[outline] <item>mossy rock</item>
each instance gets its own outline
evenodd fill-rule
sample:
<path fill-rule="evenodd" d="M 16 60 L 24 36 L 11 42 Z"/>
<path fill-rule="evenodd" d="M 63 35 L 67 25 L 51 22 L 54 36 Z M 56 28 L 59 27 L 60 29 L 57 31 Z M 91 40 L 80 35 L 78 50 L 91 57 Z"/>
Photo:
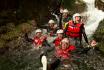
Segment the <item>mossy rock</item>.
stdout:
<path fill-rule="evenodd" d="M 98 27 L 98 28 L 95 33 L 93 37 L 94 37 L 94 39 L 98 42 L 98 46 L 100 49 L 101 50 L 104 52 L 104 20 L 102 21 L 101 21 Z"/>
<path fill-rule="evenodd" d="M 5 41 L 1 39 L 0 40 L 0 48 L 1 48 L 5 45 Z"/>
<path fill-rule="evenodd" d="M 17 40 L 19 36 L 20 38 L 21 35 L 25 35 L 24 34 L 29 32 L 29 30 L 30 32 L 32 28 L 31 24 L 27 23 L 22 23 L 18 25 L 13 28 L 12 27 L 8 28 L 10 27 L 7 28 L 10 29 L 10 30 L 0 35 L 0 47 L 2 47 L 10 42 L 10 41 Z M 7 26 L 6 25 L 6 27 L 7 27 Z M 4 27 L 4 29 L 5 29 L 5 28 Z"/>

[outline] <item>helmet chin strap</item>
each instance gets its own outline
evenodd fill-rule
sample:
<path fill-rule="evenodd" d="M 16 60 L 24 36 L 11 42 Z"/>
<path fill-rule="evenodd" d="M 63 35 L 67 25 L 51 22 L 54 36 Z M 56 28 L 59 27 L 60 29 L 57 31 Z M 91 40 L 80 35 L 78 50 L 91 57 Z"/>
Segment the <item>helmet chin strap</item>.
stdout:
<path fill-rule="evenodd" d="M 47 58 L 44 54 L 41 59 L 42 67 L 43 65 L 43 70 L 47 70 Z"/>

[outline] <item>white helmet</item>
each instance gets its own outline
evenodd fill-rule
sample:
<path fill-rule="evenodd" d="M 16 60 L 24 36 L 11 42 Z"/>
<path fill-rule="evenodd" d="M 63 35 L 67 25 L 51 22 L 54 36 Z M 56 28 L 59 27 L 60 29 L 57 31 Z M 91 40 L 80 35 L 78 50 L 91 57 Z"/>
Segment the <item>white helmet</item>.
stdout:
<path fill-rule="evenodd" d="M 69 43 L 69 39 L 68 38 L 64 38 L 61 42 L 64 42 Z"/>
<path fill-rule="evenodd" d="M 63 33 L 63 31 L 64 30 L 61 29 L 57 30 L 57 33 Z"/>
<path fill-rule="evenodd" d="M 68 13 L 69 12 L 66 8 L 65 10 L 64 8 L 63 13 Z"/>
<path fill-rule="evenodd" d="M 77 13 L 73 15 L 73 21 L 75 21 L 75 17 L 78 16 L 80 17 L 81 15 L 78 13 Z"/>
<path fill-rule="evenodd" d="M 51 19 L 51 21 L 50 19 L 48 23 L 55 23 L 55 21 Z"/>
<path fill-rule="evenodd" d="M 40 29 L 38 29 L 34 32 L 37 33 L 38 32 L 42 32 L 42 30 Z"/>

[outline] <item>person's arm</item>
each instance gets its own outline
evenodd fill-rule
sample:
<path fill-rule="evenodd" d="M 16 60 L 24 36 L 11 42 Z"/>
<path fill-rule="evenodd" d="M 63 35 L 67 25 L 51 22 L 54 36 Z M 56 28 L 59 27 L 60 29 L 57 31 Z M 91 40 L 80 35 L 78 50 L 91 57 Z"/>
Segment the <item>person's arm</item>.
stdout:
<path fill-rule="evenodd" d="M 33 39 L 29 38 L 27 33 L 26 32 L 25 37 L 26 41 L 31 42 L 33 42 Z"/>
<path fill-rule="evenodd" d="M 88 39 L 86 34 L 85 31 L 84 25 L 82 23 L 81 30 L 82 28 L 82 33 L 87 44 L 89 45 Z"/>
<path fill-rule="evenodd" d="M 46 41 L 48 40 L 44 40 L 44 44 L 43 45 L 50 47 L 52 46 Z"/>
<path fill-rule="evenodd" d="M 68 19 L 67 22 L 71 20 L 72 20 L 72 16 L 70 15 L 68 15 Z"/>
<path fill-rule="evenodd" d="M 55 40 L 51 43 L 55 43 L 56 40 Z"/>
<path fill-rule="evenodd" d="M 62 13 L 60 13 L 59 22 L 59 28 L 62 29 Z"/>

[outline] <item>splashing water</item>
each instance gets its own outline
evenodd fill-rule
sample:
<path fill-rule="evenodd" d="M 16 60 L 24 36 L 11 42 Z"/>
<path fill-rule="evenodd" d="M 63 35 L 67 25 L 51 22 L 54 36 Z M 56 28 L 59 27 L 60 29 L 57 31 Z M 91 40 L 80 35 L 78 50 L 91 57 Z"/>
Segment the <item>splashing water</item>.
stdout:
<path fill-rule="evenodd" d="M 85 25 L 86 35 L 87 33 L 88 37 L 91 37 L 94 33 L 99 25 L 100 21 L 104 19 L 104 12 L 101 10 L 97 10 L 99 9 L 95 8 L 95 0 L 82 0 L 86 3 L 87 7 L 87 12 L 85 12 L 88 17 L 87 21 Z"/>

